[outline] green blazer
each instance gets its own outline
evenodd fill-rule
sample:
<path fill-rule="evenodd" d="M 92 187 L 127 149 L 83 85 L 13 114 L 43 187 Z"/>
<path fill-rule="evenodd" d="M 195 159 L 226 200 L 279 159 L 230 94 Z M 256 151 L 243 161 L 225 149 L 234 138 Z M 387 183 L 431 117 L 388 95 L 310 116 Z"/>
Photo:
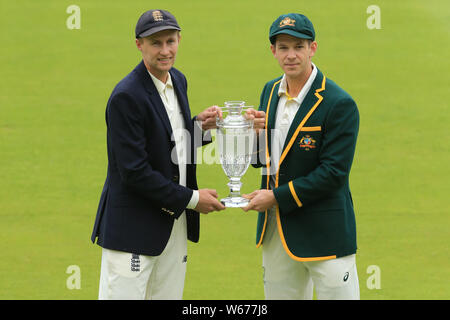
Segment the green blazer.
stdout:
<path fill-rule="evenodd" d="M 349 176 L 355 150 L 359 125 L 359 115 L 357 107 L 352 97 L 332 81 L 328 79 L 318 70 L 316 77 L 297 113 L 289 129 L 277 169 L 270 173 L 271 139 L 271 130 L 275 126 L 276 111 L 279 99 L 278 94 L 281 77 L 268 82 L 265 86 L 261 95 L 259 110 L 266 111 L 266 128 L 263 132 L 264 138 L 258 139 L 257 150 L 258 159 L 253 164 L 254 168 L 263 166 L 263 172 L 261 189 L 269 189 L 269 175 L 275 175 L 274 195 L 278 203 L 276 207 L 276 217 L 278 230 L 284 248 L 290 257 L 299 261 L 311 261 L 331 259 L 356 253 L 356 225 L 353 204 L 349 184 Z M 267 211 L 259 213 L 258 217 L 256 242 L 258 248 L 263 242 L 267 221 Z"/>

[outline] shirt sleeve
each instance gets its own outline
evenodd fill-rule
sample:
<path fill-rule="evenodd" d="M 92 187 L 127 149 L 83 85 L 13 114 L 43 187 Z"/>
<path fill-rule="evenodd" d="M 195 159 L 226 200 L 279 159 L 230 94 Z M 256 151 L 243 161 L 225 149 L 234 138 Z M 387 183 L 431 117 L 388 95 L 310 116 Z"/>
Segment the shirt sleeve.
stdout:
<path fill-rule="evenodd" d="M 197 206 L 199 199 L 199 191 L 197 190 L 193 190 L 193 193 L 191 198 L 187 206 L 187 209 L 195 209 L 196 205 Z"/>

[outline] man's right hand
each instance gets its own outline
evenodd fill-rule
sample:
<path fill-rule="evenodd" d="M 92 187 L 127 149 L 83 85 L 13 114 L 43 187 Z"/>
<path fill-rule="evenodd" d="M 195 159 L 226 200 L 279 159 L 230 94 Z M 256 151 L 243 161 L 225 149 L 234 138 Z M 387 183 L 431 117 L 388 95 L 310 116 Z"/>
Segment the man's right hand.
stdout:
<path fill-rule="evenodd" d="M 218 197 L 216 190 L 210 189 L 200 189 L 199 191 L 198 189 L 199 195 L 199 200 L 196 207 L 195 206 L 195 210 L 201 213 L 208 213 L 212 211 L 217 211 L 224 210 L 225 206 L 217 199 Z"/>
<path fill-rule="evenodd" d="M 245 113 L 245 115 L 246 119 L 255 121 L 253 122 L 253 127 L 258 134 L 260 130 L 265 128 L 265 112 L 263 111 L 258 111 L 252 108 L 248 108 Z"/>

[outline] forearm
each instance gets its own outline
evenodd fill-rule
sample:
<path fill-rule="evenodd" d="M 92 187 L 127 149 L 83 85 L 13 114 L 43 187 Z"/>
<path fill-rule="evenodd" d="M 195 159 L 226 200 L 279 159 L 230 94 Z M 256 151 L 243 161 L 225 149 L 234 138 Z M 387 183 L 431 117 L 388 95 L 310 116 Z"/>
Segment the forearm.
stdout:
<path fill-rule="evenodd" d="M 138 195 L 151 201 L 151 203 L 158 207 L 166 208 L 174 212 L 174 216 L 177 217 L 186 209 L 193 195 L 193 190 L 180 185 L 165 177 L 159 172 L 152 169 L 149 165 L 142 169 L 134 168 L 125 168 L 119 164 L 119 170 L 122 181 L 124 185 Z"/>
<path fill-rule="evenodd" d="M 296 178 L 274 189 L 273 188 L 274 195 L 280 207 L 281 212 L 288 213 L 297 208 L 307 206 L 321 199 L 327 197 L 332 193 L 341 188 L 348 179 L 348 172 L 336 170 L 336 168 L 329 167 L 326 165 L 322 165 L 306 176 Z"/>

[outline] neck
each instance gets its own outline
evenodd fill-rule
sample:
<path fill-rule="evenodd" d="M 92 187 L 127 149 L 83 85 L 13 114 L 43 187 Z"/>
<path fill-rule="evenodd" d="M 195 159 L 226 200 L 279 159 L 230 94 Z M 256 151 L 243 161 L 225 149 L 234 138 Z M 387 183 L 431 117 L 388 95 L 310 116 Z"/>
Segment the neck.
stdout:
<path fill-rule="evenodd" d="M 146 67 L 149 72 L 155 77 L 159 80 L 164 83 L 166 83 L 168 79 L 168 71 L 165 71 L 155 70 L 149 66 L 145 60 L 143 60 Z"/>
<path fill-rule="evenodd" d="M 298 96 L 298 95 L 306 83 L 312 72 L 313 68 L 312 63 L 308 69 L 304 72 L 299 75 L 295 76 L 292 76 L 286 75 L 287 87 L 287 91 L 289 95 L 289 96 L 294 97 Z"/>

